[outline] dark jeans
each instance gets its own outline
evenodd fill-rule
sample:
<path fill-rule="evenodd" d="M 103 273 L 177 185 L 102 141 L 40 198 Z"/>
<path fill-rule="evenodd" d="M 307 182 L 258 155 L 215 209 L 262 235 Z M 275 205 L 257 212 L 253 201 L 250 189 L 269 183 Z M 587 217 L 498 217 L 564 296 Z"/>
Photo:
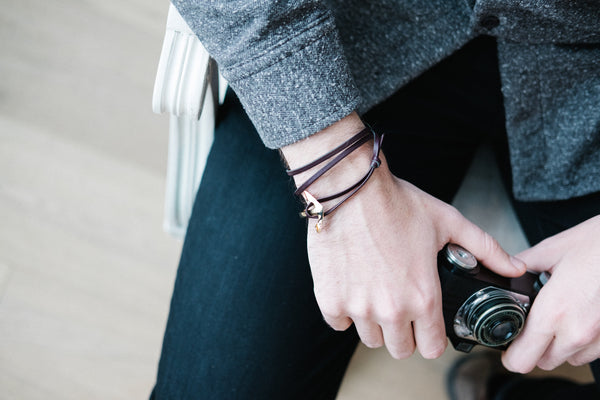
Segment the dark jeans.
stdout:
<path fill-rule="evenodd" d="M 214 142 L 188 228 L 174 290 L 153 399 L 330 399 L 335 397 L 346 368 L 358 342 L 356 331 L 335 332 L 325 324 L 314 299 L 305 243 L 306 222 L 298 217 L 299 201 L 292 196 L 293 184 L 284 172 L 279 154 L 264 147 L 235 97 L 231 94 L 222 108 Z M 429 71 L 364 117 L 377 129 L 385 133 L 384 150 L 392 172 L 445 201 L 452 200 L 479 144 L 492 141 L 505 177 L 509 181 L 507 145 L 494 42 L 489 38 L 479 38 Z M 514 202 L 517 212 L 532 243 L 600 213 L 600 194 L 562 202 L 536 203 Z"/>

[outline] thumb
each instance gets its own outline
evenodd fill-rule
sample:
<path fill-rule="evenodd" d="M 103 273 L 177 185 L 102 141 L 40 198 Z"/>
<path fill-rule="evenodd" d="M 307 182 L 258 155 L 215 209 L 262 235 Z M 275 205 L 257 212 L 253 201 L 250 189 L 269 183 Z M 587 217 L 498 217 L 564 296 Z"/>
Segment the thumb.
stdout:
<path fill-rule="evenodd" d="M 460 245 L 470 252 L 487 268 L 503 276 L 510 277 L 518 277 L 527 271 L 526 263 L 520 259 L 512 256 L 505 252 L 496 240 L 489 234 L 463 217 L 458 225 L 453 225 L 458 227 L 450 238 L 452 242 Z"/>

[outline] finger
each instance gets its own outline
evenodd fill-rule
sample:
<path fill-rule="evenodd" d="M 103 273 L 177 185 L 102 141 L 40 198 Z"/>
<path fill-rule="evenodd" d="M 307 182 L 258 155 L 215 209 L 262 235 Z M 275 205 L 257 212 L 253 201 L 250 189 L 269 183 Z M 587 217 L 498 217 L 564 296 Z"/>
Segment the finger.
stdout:
<path fill-rule="evenodd" d="M 372 348 L 377 348 L 383 346 L 384 342 L 383 334 L 380 326 L 372 321 L 366 320 L 355 320 L 354 323 L 359 336 L 361 340 L 367 347 Z"/>
<path fill-rule="evenodd" d="M 392 321 L 388 324 L 382 325 L 382 329 L 384 341 L 387 348 L 392 357 L 396 359 L 405 359 L 411 356 L 414 352 L 416 346 L 414 338 L 413 327 L 409 320 L 404 320 L 400 321 Z"/>
<path fill-rule="evenodd" d="M 447 345 L 447 340 L 445 331 L 442 307 L 441 289 L 438 282 L 436 289 L 432 292 L 438 294 L 431 297 L 421 305 L 419 312 L 413 323 L 413 327 L 416 345 L 421 355 L 427 359 L 439 358 L 443 353 Z"/>
<path fill-rule="evenodd" d="M 569 356 L 573 355 L 577 351 L 566 349 L 563 345 L 562 347 L 558 338 L 554 338 L 540 359 L 538 360 L 537 365 L 540 369 L 548 371 L 552 370 L 556 368 L 565 362 Z"/>
<path fill-rule="evenodd" d="M 440 357 L 443 353 L 447 346 L 447 340 L 443 321 L 443 317 L 440 313 L 439 318 L 433 318 L 429 316 L 417 319 L 413 324 L 416 345 L 421 355 L 427 359 L 434 359 Z"/>
<path fill-rule="evenodd" d="M 532 270 L 540 271 L 544 271 L 557 264 L 565 254 L 571 250 L 575 241 L 579 238 L 585 238 L 587 234 L 583 226 L 585 224 L 580 224 L 559 233 L 544 240 L 532 247 L 518 254 L 517 257 L 523 259 Z"/>
<path fill-rule="evenodd" d="M 529 373 L 538 363 L 553 341 L 554 337 L 551 332 L 543 332 L 530 329 L 526 325 L 525 329 L 509 347 L 502 357 L 502 361 L 504 365 L 509 371 L 521 373 Z M 530 328 L 533 324 L 528 324 Z"/>
<path fill-rule="evenodd" d="M 504 276 L 515 277 L 522 275 L 526 270 L 526 266 L 524 262 L 507 254 L 493 237 L 459 214 L 455 219 L 454 224 L 455 229 L 451 232 L 450 241 L 462 246 L 470 252 L 484 265 L 489 269 Z"/>
<path fill-rule="evenodd" d="M 516 257 L 526 263 L 526 264 L 530 270 L 539 272 L 551 270 L 552 267 L 557 264 L 564 252 L 557 246 L 553 245 L 554 240 L 546 240 L 537 244 L 537 245 L 523 251 L 515 256 Z"/>
<path fill-rule="evenodd" d="M 596 358 L 600 355 L 598 351 L 600 347 L 599 340 L 596 334 L 588 334 L 584 327 L 578 327 L 577 331 L 572 329 L 568 332 L 562 331 L 557 334 L 554 340 L 537 364 L 542 369 L 547 370 L 551 370 L 568 361 L 580 365 Z"/>

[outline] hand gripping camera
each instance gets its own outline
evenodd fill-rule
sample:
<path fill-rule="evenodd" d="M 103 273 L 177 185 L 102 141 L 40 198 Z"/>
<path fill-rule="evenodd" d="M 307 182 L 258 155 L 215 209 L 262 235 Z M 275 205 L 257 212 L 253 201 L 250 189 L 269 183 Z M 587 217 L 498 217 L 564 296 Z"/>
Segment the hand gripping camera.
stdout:
<path fill-rule="evenodd" d="M 523 328 L 527 314 L 538 292 L 549 278 L 549 274 L 543 273 L 539 275 L 528 272 L 517 278 L 507 278 L 494 273 L 481 265 L 471 253 L 456 244 L 447 244 L 438 254 L 438 268 L 442 292 L 443 310 L 446 332 L 454 348 L 459 351 L 468 352 L 477 344 L 499 349 L 506 349 L 509 343 L 516 338 Z"/>

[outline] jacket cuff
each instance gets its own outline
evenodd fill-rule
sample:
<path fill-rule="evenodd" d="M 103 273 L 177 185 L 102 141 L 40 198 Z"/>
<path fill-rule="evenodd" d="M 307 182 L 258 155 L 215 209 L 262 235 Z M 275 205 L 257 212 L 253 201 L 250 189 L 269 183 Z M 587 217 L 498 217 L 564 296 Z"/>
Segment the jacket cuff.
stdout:
<path fill-rule="evenodd" d="M 352 113 L 360 103 L 359 94 L 349 70 L 332 17 L 323 20 L 288 40 L 279 43 L 258 59 L 248 61 L 247 65 L 236 65 L 228 67 L 223 73 L 236 93 L 266 146 L 270 148 L 278 148 L 293 143 L 321 130 Z"/>

